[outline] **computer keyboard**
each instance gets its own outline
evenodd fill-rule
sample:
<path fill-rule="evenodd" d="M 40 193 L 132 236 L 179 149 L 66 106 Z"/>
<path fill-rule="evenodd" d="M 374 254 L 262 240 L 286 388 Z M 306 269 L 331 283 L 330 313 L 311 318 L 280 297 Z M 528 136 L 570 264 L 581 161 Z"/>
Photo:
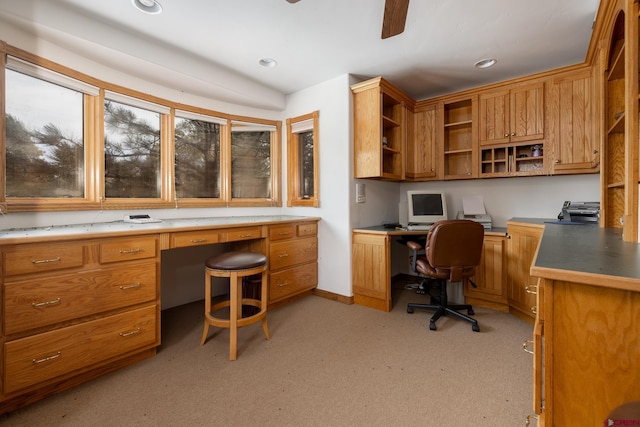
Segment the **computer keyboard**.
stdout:
<path fill-rule="evenodd" d="M 427 231 L 431 228 L 433 224 L 410 224 L 407 226 L 407 230 L 410 231 Z"/>

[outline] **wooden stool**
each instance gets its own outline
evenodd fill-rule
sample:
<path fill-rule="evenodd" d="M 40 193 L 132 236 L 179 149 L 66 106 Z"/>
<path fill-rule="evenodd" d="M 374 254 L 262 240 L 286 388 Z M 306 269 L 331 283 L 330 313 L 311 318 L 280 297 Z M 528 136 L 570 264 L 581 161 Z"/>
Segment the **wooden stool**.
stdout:
<path fill-rule="evenodd" d="M 267 323 L 267 259 L 265 255 L 257 253 L 232 251 L 208 258 L 205 263 L 205 314 L 203 335 L 201 341 L 201 346 L 205 343 L 208 335 L 209 325 L 217 327 L 230 329 L 230 337 L 229 360 L 236 360 L 237 348 L 237 329 L 254 323 L 261 320 L 266 340 L 270 339 Z M 211 305 L 211 277 L 229 277 L 230 299 Z M 262 277 L 261 286 L 261 299 L 242 298 L 242 288 L 243 278 L 260 273 Z M 260 308 L 259 313 L 242 318 L 242 305 L 248 305 Z M 228 306 L 230 310 L 229 320 L 213 316 L 214 312 Z"/>

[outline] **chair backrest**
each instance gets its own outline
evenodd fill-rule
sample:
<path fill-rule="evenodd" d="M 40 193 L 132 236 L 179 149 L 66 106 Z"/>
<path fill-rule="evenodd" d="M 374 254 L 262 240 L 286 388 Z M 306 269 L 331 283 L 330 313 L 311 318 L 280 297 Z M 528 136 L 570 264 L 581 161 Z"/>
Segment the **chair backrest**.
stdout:
<path fill-rule="evenodd" d="M 425 253 L 428 263 L 441 274 L 448 272 L 450 282 L 457 282 L 474 274 L 475 268 L 480 262 L 482 252 L 484 233 L 484 226 L 478 222 L 467 220 L 444 220 L 434 224 L 427 234 Z"/>

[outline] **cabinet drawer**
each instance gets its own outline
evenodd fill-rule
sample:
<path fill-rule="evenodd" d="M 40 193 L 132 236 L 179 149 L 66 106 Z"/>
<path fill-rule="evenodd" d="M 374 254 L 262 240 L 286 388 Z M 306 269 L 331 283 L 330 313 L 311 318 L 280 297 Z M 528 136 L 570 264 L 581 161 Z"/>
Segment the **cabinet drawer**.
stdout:
<path fill-rule="evenodd" d="M 312 262 L 307 264 L 270 274 L 269 289 L 269 302 L 271 303 L 283 299 L 301 292 L 315 288 L 317 286 L 318 270 L 317 262 Z"/>
<path fill-rule="evenodd" d="M 227 242 L 246 240 L 262 238 L 262 227 L 251 227 L 249 228 L 241 228 L 233 230 L 229 230 L 224 233 L 224 240 L 222 238 L 220 239 Z"/>
<path fill-rule="evenodd" d="M 218 232 L 210 230 L 204 230 L 200 231 L 195 231 L 172 233 L 170 239 L 170 247 L 175 248 L 191 246 L 213 244 L 218 243 L 219 239 Z"/>
<path fill-rule="evenodd" d="M 74 242 L 70 243 L 30 244 L 3 248 L 2 255 L 3 269 L 5 276 L 52 271 L 82 266 L 84 262 L 83 250 L 84 246 L 81 242 Z"/>
<path fill-rule="evenodd" d="M 10 393 L 106 360 L 158 342 L 156 330 L 157 330 L 156 305 L 147 307 L 36 335 L 4 343 L 4 393 Z"/>
<path fill-rule="evenodd" d="M 269 255 L 269 263 L 271 271 L 280 269 L 315 260 L 317 259 L 317 238 L 313 237 L 280 242 L 270 244 Z"/>
<path fill-rule="evenodd" d="M 269 227 L 269 240 L 280 240 L 295 237 L 295 229 L 293 225 L 287 224 L 287 225 L 275 226 Z"/>
<path fill-rule="evenodd" d="M 313 236 L 317 235 L 317 223 L 310 223 L 306 224 L 301 224 L 297 225 L 297 235 L 300 237 Z"/>
<path fill-rule="evenodd" d="M 126 238 L 110 240 L 100 244 L 100 263 L 108 263 L 148 258 L 156 257 L 157 253 L 157 238 L 154 236 L 141 237 Z"/>
<path fill-rule="evenodd" d="M 4 323 L 5 335 L 27 330 L 131 305 L 156 300 L 156 267 L 154 262 L 147 263 L 123 268 L 114 268 L 80 272 L 54 277 L 44 280 L 29 280 L 5 284 L 4 305 Z"/>

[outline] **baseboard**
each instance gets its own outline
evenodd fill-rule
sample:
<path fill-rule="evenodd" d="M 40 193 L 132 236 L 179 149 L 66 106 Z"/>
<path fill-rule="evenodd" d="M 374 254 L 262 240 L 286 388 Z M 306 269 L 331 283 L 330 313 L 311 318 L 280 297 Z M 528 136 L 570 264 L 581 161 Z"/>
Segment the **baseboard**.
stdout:
<path fill-rule="evenodd" d="M 313 289 L 313 295 L 314 295 L 334 301 L 339 302 L 350 305 L 354 303 L 354 298 L 352 297 L 342 295 L 323 290 L 317 289 Z"/>

